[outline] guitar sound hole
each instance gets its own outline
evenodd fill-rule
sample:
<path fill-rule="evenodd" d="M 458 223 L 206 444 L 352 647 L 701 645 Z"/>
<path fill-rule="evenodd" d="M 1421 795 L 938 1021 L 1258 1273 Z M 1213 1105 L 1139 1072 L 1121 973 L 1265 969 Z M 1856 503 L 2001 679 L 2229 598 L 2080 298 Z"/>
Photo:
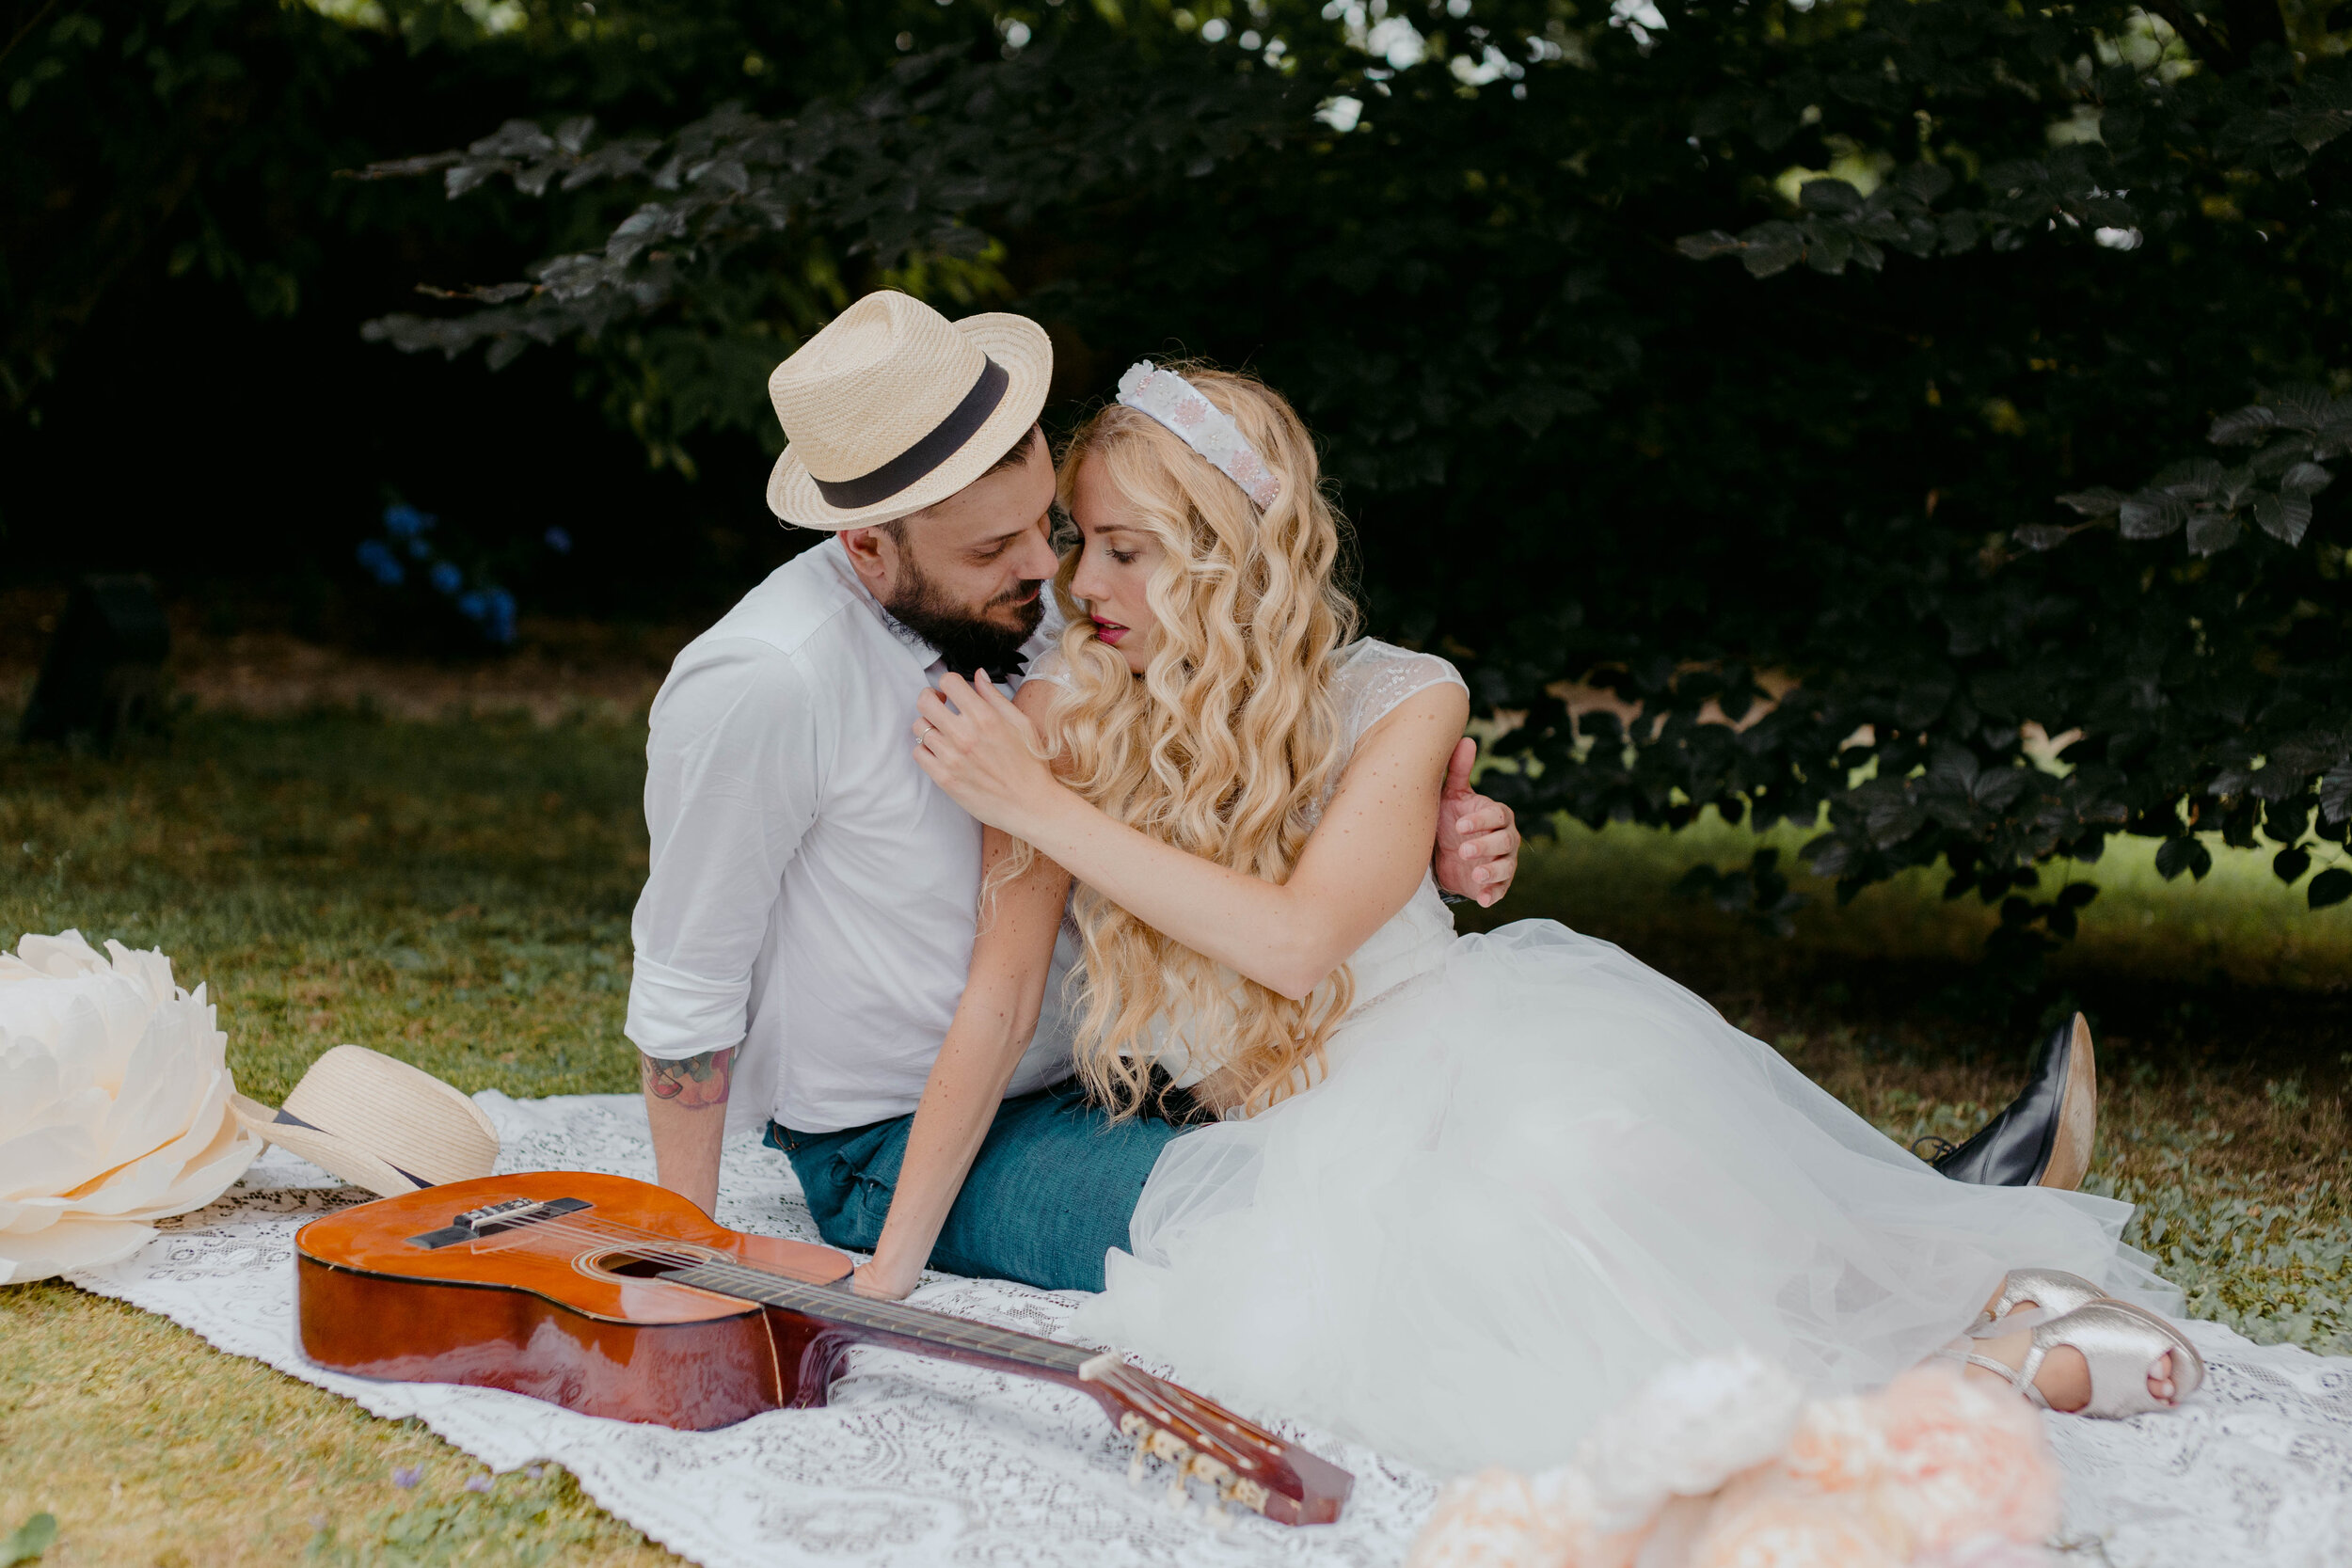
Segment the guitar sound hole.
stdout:
<path fill-rule="evenodd" d="M 659 1279 L 668 1274 L 695 1263 L 720 1260 L 721 1256 L 707 1248 L 683 1243 L 663 1245 L 654 1257 L 634 1250 L 617 1249 L 600 1252 L 580 1259 L 578 1268 L 590 1275 L 642 1280 Z"/>

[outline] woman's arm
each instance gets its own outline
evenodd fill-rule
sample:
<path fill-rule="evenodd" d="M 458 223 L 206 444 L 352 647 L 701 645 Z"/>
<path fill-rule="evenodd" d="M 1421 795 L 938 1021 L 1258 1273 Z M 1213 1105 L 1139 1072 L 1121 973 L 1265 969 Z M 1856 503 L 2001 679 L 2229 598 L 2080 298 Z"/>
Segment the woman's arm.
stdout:
<path fill-rule="evenodd" d="M 898 1299 L 914 1288 L 1005 1094 L 1009 1082 L 1035 1035 L 1071 878 L 1041 854 L 1027 873 L 999 890 L 992 918 L 977 932 L 964 990 L 915 1111 L 886 1220 L 872 1259 L 856 1270 L 852 1286 L 862 1293 Z M 983 866 L 992 869 L 1012 847 L 1003 832 L 984 829 Z"/>
<path fill-rule="evenodd" d="M 1116 822 L 1058 782 L 1031 748 L 1032 719 L 992 689 L 979 691 L 953 675 L 919 701 L 917 762 L 973 816 L 1031 844 L 1072 874 L 1162 933 L 1286 996 L 1302 999 L 1406 903 L 1429 865 L 1445 766 L 1469 715 L 1467 693 L 1452 684 L 1428 688 L 1402 704 L 1359 739 L 1341 782 L 1286 884 L 1216 865 Z"/>

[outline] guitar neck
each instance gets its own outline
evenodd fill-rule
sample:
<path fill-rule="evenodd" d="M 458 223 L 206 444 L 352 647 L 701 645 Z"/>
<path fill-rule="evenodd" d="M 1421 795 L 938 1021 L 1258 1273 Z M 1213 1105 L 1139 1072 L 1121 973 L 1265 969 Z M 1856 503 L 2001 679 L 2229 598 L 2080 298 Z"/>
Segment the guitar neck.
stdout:
<path fill-rule="evenodd" d="M 848 1327 L 913 1341 L 951 1354 L 974 1354 L 1011 1363 L 1058 1381 L 1073 1378 L 1100 1353 L 899 1303 L 858 1296 L 845 1286 L 812 1285 L 736 1262 L 713 1261 L 664 1272 L 663 1279 L 790 1311 Z"/>

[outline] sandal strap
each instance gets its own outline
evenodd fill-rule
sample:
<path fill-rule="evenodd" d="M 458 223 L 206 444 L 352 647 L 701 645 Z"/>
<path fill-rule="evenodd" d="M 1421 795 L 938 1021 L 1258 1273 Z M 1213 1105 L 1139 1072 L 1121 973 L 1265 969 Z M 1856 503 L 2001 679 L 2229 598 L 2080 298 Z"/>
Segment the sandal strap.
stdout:
<path fill-rule="evenodd" d="M 1947 1347 L 1933 1353 L 1932 1359 L 1947 1359 L 1979 1368 L 1996 1374 L 2008 1382 L 2029 1401 L 2043 1410 L 2052 1408 L 2031 1379 L 2031 1375 L 1984 1354 Z M 2029 1349 L 2026 1365 L 2038 1369 L 2040 1355 Z"/>

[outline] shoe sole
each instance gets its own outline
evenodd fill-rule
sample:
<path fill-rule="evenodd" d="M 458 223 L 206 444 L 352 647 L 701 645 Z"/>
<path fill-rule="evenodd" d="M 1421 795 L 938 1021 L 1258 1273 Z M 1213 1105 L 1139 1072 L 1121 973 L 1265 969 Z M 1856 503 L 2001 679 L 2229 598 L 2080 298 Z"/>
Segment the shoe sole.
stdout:
<path fill-rule="evenodd" d="M 2059 1190 L 2075 1191 L 2088 1172 L 2095 1145 L 2097 1107 L 2097 1086 L 2094 1047 L 2086 1019 L 2078 1012 L 2074 1020 L 2066 1085 L 2058 1117 L 2058 1125 L 2049 1158 L 2033 1184 Z"/>

